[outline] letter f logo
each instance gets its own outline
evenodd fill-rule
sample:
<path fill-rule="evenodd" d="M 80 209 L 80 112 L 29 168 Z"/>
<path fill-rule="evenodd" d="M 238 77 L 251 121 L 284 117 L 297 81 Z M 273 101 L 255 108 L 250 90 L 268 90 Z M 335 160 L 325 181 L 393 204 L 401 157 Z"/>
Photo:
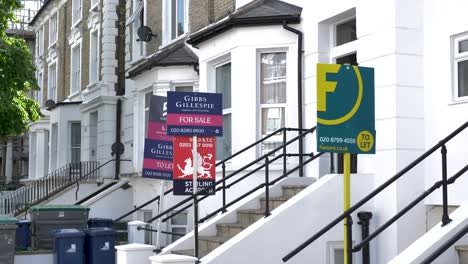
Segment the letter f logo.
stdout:
<path fill-rule="evenodd" d="M 337 82 L 333 81 L 327 81 L 327 73 L 338 73 L 341 65 L 335 64 L 318 64 L 317 67 L 317 111 L 322 112 L 327 112 L 327 105 L 326 101 L 327 97 L 327 93 L 331 93 L 335 92 Z"/>

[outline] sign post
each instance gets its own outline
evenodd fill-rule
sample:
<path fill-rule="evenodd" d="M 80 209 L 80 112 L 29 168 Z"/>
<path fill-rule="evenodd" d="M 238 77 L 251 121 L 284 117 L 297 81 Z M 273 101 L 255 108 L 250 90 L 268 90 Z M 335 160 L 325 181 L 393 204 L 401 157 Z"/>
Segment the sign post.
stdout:
<path fill-rule="evenodd" d="M 350 166 L 350 154 L 375 154 L 375 120 L 374 97 L 374 69 L 349 65 L 329 64 L 317 64 L 317 150 L 321 152 L 344 153 L 343 162 L 344 210 L 347 211 L 351 207 Z M 344 222 L 344 264 L 352 264 L 352 218 L 349 214 Z"/>
<path fill-rule="evenodd" d="M 172 136 L 168 136 L 166 132 L 167 98 L 165 97 L 152 95 L 150 99 L 149 119 L 147 125 L 147 133 L 145 141 L 143 168 L 142 177 L 161 180 L 159 193 L 160 195 L 159 205 L 157 211 L 159 215 L 163 210 L 164 204 L 165 180 L 172 180 L 173 162 L 173 149 Z M 159 249 L 161 232 L 160 231 L 162 217 L 157 220 L 156 249 Z"/>
<path fill-rule="evenodd" d="M 210 189 L 206 192 L 214 194 L 215 190 L 212 186 L 214 186 L 215 176 L 215 137 L 223 135 L 222 124 L 222 94 L 187 92 L 168 92 L 168 115 L 167 122 L 169 135 L 174 135 L 174 165 L 173 169 L 174 185 L 174 195 L 186 195 L 191 193 L 195 194 L 193 198 L 194 216 L 194 255 L 198 260 L 198 187 L 200 184 L 199 178 L 205 177 L 203 189 Z M 192 157 L 185 157 L 183 149 L 192 147 Z M 187 188 L 188 184 L 184 178 L 188 177 L 191 173 L 192 179 L 192 184 L 191 188 Z"/>

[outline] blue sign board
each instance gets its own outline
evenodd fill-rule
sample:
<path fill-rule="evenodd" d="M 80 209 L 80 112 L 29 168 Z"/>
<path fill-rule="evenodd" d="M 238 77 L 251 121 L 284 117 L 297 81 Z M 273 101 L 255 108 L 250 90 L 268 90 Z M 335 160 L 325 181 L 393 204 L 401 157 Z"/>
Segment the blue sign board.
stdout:
<path fill-rule="evenodd" d="M 223 136 L 222 99 L 222 94 L 212 93 L 186 92 L 168 92 L 167 121 L 168 135 L 185 136 Z"/>
<path fill-rule="evenodd" d="M 147 134 L 145 139 L 144 154 L 142 177 L 147 178 L 168 180 L 172 180 L 173 166 L 173 137 L 167 135 L 166 120 L 167 98 L 153 95 L 150 99 L 149 119 L 147 126 Z"/>

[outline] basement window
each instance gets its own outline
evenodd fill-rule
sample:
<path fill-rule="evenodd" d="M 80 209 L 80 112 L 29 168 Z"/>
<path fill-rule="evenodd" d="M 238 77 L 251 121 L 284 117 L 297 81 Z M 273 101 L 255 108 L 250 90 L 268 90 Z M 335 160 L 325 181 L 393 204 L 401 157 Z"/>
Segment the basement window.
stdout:
<path fill-rule="evenodd" d="M 175 235 L 175 234 L 170 235 L 170 243 L 172 243 L 182 237 L 182 234 L 185 235 L 187 233 L 188 213 L 186 212 L 181 212 L 170 219 L 170 225 L 169 229 L 171 233 L 181 234 L 181 235 L 179 235 Z"/>

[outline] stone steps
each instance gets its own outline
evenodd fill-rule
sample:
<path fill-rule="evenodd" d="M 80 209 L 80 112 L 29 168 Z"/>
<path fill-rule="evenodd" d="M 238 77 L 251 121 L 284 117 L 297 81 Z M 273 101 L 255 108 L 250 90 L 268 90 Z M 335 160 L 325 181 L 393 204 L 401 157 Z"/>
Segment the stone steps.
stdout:
<path fill-rule="evenodd" d="M 216 224 L 216 229 L 217 231 L 216 236 L 199 236 L 199 256 L 200 258 L 206 255 L 230 239 L 238 234 L 246 228 L 260 219 L 264 217 L 265 213 L 266 203 L 266 198 L 260 198 L 261 209 L 247 209 L 237 210 L 237 223 L 230 223 Z M 282 186 L 282 196 L 278 197 L 269 197 L 269 207 L 271 211 L 278 207 L 290 198 L 306 188 L 308 186 L 285 185 L 287 186 Z M 193 248 L 188 250 L 177 250 L 171 252 L 174 254 L 193 256 L 194 254 Z"/>
<path fill-rule="evenodd" d="M 460 246 L 456 246 L 455 249 L 457 250 L 459 258 L 459 263 L 462 264 L 468 264 L 468 245 L 462 245 Z"/>

